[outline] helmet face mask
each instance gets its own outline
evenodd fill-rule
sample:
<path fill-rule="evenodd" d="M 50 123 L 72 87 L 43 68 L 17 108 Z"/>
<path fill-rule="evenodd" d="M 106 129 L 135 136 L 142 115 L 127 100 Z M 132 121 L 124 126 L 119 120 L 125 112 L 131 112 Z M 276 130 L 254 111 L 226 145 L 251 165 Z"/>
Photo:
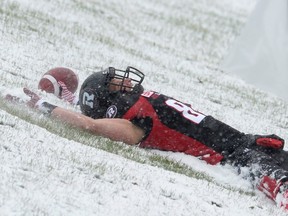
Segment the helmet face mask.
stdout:
<path fill-rule="evenodd" d="M 109 85 L 119 86 L 120 88 L 119 87 L 120 92 L 127 92 L 127 89 L 131 89 L 128 91 L 132 91 L 135 86 L 140 85 L 143 81 L 145 76 L 142 72 L 137 69 L 133 67 L 128 66 L 126 70 L 121 70 L 110 67 L 107 70 L 107 74 L 110 74 L 108 75 L 111 79 L 109 80 L 116 79 L 120 81 L 118 82 L 109 82 Z M 132 86 L 127 84 L 127 79 L 132 85 Z"/>

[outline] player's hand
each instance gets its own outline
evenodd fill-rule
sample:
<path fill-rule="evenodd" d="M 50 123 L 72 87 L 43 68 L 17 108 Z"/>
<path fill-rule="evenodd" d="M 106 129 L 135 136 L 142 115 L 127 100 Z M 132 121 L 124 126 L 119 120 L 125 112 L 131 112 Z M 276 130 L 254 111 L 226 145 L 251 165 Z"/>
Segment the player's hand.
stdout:
<path fill-rule="evenodd" d="M 26 95 L 30 97 L 30 100 L 27 102 L 25 102 L 27 106 L 36 109 L 45 114 L 46 114 L 50 115 L 55 108 L 57 108 L 58 107 L 45 101 L 38 95 L 32 91 L 27 88 L 23 88 L 23 91 Z M 19 98 L 10 94 L 5 95 L 5 99 L 8 101 L 15 102 L 20 102 L 24 103 L 24 101 Z"/>
<path fill-rule="evenodd" d="M 60 84 L 61 90 L 60 99 L 62 99 L 70 103 L 70 104 L 74 104 L 75 97 L 76 97 L 73 93 L 69 91 L 65 83 L 61 81 L 58 81 L 59 86 Z"/>
<path fill-rule="evenodd" d="M 37 102 L 39 102 L 41 98 L 38 95 L 27 88 L 23 88 L 23 92 L 30 97 L 30 100 L 27 102 L 26 103 L 29 107 L 33 108 L 37 108 Z M 6 100 L 12 102 L 23 102 L 21 103 L 25 102 L 20 98 L 16 96 L 10 95 L 12 94 L 7 94 L 5 97 Z"/>
<path fill-rule="evenodd" d="M 23 88 L 24 93 L 30 97 L 32 101 L 24 102 L 26 101 L 22 99 L 24 98 L 22 98 L 9 94 L 6 95 L 5 98 L 7 101 L 21 103 L 27 103 L 27 105 L 31 106 L 29 107 L 34 107 L 34 102 L 36 103 L 39 97 L 39 96 L 34 93 L 33 92 L 26 88 Z M 33 96 L 33 101 L 32 99 Z M 34 94 L 34 97 L 33 95 Z"/>
<path fill-rule="evenodd" d="M 40 100 L 41 100 L 40 96 L 38 96 L 38 95 L 27 88 L 23 88 L 24 93 L 31 98 L 30 99 L 26 104 L 30 107 L 33 108 L 38 108 Z"/>
<path fill-rule="evenodd" d="M 42 99 L 41 98 L 41 97 L 32 91 L 26 88 L 23 88 L 24 93 L 30 97 L 31 98 L 27 103 L 27 104 L 29 107 L 38 109 L 40 111 L 45 114 L 51 114 L 51 113 L 57 106 L 54 105 L 49 103 Z"/>

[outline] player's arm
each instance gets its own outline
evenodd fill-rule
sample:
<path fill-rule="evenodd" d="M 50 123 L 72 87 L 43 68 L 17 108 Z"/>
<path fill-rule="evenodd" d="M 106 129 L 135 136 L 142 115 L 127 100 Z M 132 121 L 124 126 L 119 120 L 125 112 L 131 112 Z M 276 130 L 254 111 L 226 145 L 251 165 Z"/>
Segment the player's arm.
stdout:
<path fill-rule="evenodd" d="M 124 119 L 93 119 L 84 115 L 80 113 L 75 112 L 59 107 L 55 107 L 51 113 L 51 117 L 55 118 L 75 127 L 83 129 L 90 132 L 95 135 L 105 137 L 115 141 L 121 141 L 127 144 L 131 145 L 139 143 L 144 136 L 144 130 L 137 126 L 136 126 L 129 121 Z"/>
<path fill-rule="evenodd" d="M 121 141 L 127 144 L 133 145 L 139 143 L 145 135 L 144 129 L 138 126 L 127 120 L 123 119 L 94 119 L 73 111 L 52 105 L 42 100 L 38 95 L 26 88 L 24 88 L 24 93 L 28 95 L 31 99 L 27 103 L 27 105 L 33 108 L 36 108 L 44 113 L 49 114 L 51 117 L 78 128 L 83 129 L 95 135 L 105 137 L 115 141 Z M 20 99 L 9 94 L 6 95 L 6 99 L 12 101 L 17 101 Z"/>

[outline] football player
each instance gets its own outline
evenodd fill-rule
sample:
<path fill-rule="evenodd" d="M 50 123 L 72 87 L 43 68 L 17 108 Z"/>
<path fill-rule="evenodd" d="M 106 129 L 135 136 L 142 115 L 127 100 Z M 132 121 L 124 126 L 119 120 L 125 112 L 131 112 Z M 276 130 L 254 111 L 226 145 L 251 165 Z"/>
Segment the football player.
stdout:
<path fill-rule="evenodd" d="M 82 113 L 79 113 L 56 106 L 45 101 L 36 94 L 28 89 L 24 88 L 24 92 L 32 98 L 27 105 L 38 109 L 54 118 L 59 119 L 74 126 L 88 131 L 96 135 L 108 138 L 115 141 L 120 141 L 130 145 L 138 145 L 144 148 L 153 148 L 166 151 L 180 152 L 200 158 L 210 164 L 230 164 L 238 169 L 245 168 L 249 170 L 251 183 L 282 207 L 288 210 L 288 153 L 283 150 L 284 140 L 276 135 L 259 135 L 245 134 L 210 116 L 193 109 L 191 105 L 154 91 L 144 91 L 142 84 L 145 75 L 135 68 L 129 67 L 125 70 L 121 70 L 110 67 L 105 70 L 93 73 L 82 84 L 79 95 L 79 103 Z M 66 85 L 61 83 L 63 89 Z"/>

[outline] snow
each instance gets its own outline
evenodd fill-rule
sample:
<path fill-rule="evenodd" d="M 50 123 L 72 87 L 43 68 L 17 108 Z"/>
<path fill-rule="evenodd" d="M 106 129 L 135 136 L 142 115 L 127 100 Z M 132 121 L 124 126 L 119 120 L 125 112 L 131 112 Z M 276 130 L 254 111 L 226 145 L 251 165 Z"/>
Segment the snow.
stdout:
<path fill-rule="evenodd" d="M 147 75 L 144 84 L 147 89 L 153 89 L 191 103 L 194 108 L 211 115 L 246 133 L 268 134 L 275 133 L 287 140 L 287 102 L 270 93 L 262 91 L 244 82 L 234 75 L 222 72 L 218 67 L 229 47 L 244 25 L 257 0 L 169 0 L 122 0 L 88 1 L 78 0 L 2 0 L 0 4 L 0 38 L 0 89 L 3 97 L 7 92 L 25 99 L 21 88 L 25 86 L 37 91 L 37 84 L 42 74 L 55 66 L 67 66 L 79 74 L 80 83 L 92 72 L 110 66 L 123 69 L 129 65 L 139 68 Z M 31 120 L 22 117 L 7 108 L 1 98 L 0 109 L 0 169 L 1 173 L 0 186 L 0 215 L 61 215 L 150 216 L 169 215 L 234 216 L 283 215 L 287 214 L 264 195 L 252 187 L 248 181 L 238 176 L 235 170 L 228 166 L 212 166 L 193 157 L 178 153 L 162 152 L 155 150 L 131 149 L 145 155 L 159 155 L 186 165 L 199 172 L 208 175 L 212 180 L 191 177 L 146 163 L 140 163 L 116 153 L 110 153 L 96 147 L 108 141 L 95 137 L 95 146 L 88 146 L 83 142 L 67 138 L 40 125 L 32 119 L 39 117 L 38 121 L 45 121 L 45 117 L 31 113 Z M 52 96 L 39 92 L 45 99 L 58 105 L 77 110 Z"/>

